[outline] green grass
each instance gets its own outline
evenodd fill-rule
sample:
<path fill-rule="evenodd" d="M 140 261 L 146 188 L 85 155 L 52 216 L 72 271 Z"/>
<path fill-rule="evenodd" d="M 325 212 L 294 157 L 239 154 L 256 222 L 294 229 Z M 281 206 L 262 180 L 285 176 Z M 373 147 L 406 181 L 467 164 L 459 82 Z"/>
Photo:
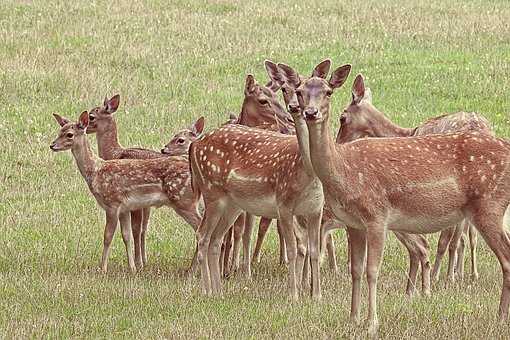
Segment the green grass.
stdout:
<path fill-rule="evenodd" d="M 150 266 L 136 276 L 128 275 L 122 239 L 116 236 L 107 276 L 97 271 L 102 244 L 103 217 L 77 170 L 70 153 L 52 154 L 48 147 L 59 129 L 50 114 L 56 112 L 76 119 L 78 113 L 100 103 L 105 95 L 121 93 L 121 107 L 117 115 L 123 145 L 161 148 L 176 130 L 204 114 L 208 130 L 225 121 L 228 112 L 240 112 L 245 75 L 252 72 L 261 83 L 267 80 L 263 66 L 264 58 L 286 63 L 307 74 L 322 58 L 331 57 L 335 66 L 348 62 L 353 64 L 353 73 L 363 72 L 373 93 L 375 104 L 398 123 L 409 127 L 440 113 L 460 110 L 480 112 L 492 121 L 498 135 L 509 137 L 510 87 L 510 4 L 506 1 L 392 1 L 286 1 L 185 1 L 22 1 L 4 0 L 0 5 L 0 247 L 0 337 L 102 338 L 151 337 L 301 337 L 365 338 L 365 328 L 349 325 L 350 278 L 344 269 L 336 277 L 323 268 L 323 301 L 314 304 L 307 296 L 297 303 L 289 302 L 286 292 L 286 270 L 277 265 L 277 248 L 274 230 L 265 245 L 262 264 L 256 267 L 251 282 L 237 276 L 225 282 L 224 298 L 207 298 L 200 294 L 198 279 L 187 281 L 181 274 L 192 256 L 193 236 L 191 229 L 166 208 L 154 212 L 148 238 Z M 379 283 L 380 336 L 387 338 L 509 338 L 509 326 L 496 323 L 501 281 L 499 263 L 481 240 L 480 249 L 480 280 L 471 284 L 467 280 L 452 287 L 435 286 L 432 297 L 409 299 L 403 295 L 407 266 L 407 254 L 390 235 Z M 338 113 L 349 99 L 350 84 L 334 94 L 333 109 Z M 338 232 L 337 250 L 341 263 L 345 264 L 345 233 Z"/>

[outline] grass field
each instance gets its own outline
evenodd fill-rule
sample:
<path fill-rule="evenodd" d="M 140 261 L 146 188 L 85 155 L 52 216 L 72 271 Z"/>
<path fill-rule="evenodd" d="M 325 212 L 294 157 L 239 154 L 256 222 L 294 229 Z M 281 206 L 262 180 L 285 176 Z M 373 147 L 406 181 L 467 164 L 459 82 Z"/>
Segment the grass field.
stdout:
<path fill-rule="evenodd" d="M 85 1 L 3 0 L 0 4 L 0 272 L 0 338 L 52 337 L 57 338 L 235 337 L 334 338 L 365 337 L 366 328 L 349 324 L 350 278 L 345 269 L 345 233 L 337 233 L 337 252 L 343 268 L 336 277 L 323 268 L 323 301 L 314 304 L 307 296 L 297 303 L 289 302 L 286 292 L 286 269 L 277 265 L 277 244 L 274 230 L 265 246 L 261 264 L 255 268 L 252 281 L 237 276 L 225 282 L 224 298 L 207 298 L 200 294 L 198 277 L 188 282 L 182 274 L 192 255 L 194 237 L 190 228 L 165 207 L 154 212 L 148 238 L 149 266 L 136 276 L 129 275 L 120 231 L 115 238 L 107 276 L 97 271 L 102 247 L 104 218 L 78 172 L 70 153 L 52 154 L 48 146 L 59 130 L 50 113 L 57 112 L 72 118 L 102 101 L 105 95 L 122 94 L 118 118 L 121 142 L 126 146 L 162 147 L 176 130 L 204 114 L 208 130 L 225 121 L 228 112 L 240 112 L 245 75 L 252 72 L 261 83 L 268 80 L 263 67 L 264 58 L 286 63 L 307 74 L 322 58 L 332 57 L 334 67 L 348 62 L 353 64 L 353 73 L 363 72 L 373 93 L 374 104 L 400 125 L 411 126 L 439 113 L 463 110 L 481 112 L 493 122 L 497 135 L 509 137 L 510 85 L 510 2 L 504 1 L 381 0 L 377 1 L 329 0 L 300 2 L 242 1 Z M 386 338 L 510 338 L 509 326 L 495 322 L 501 284 L 500 265 L 481 239 L 480 244 L 480 279 L 474 283 L 467 280 L 445 289 L 444 283 L 434 286 L 432 297 L 407 299 L 403 294 L 407 268 L 407 254 L 390 235 L 379 283 L 380 336 Z M 349 101 L 353 74 L 346 86 L 335 93 L 333 107 L 336 113 Z M 429 237 L 435 249 L 437 235 Z"/>

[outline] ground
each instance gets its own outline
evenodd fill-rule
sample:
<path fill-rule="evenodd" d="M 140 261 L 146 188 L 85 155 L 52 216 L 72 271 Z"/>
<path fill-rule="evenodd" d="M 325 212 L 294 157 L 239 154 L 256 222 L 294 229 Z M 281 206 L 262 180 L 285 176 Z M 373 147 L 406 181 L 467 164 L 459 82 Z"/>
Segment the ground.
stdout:
<path fill-rule="evenodd" d="M 262 263 L 255 267 L 252 281 L 235 276 L 226 282 L 222 299 L 201 296 L 198 277 L 188 281 L 181 274 L 191 260 L 194 238 L 191 228 L 165 207 L 154 212 L 148 237 L 149 265 L 141 274 L 129 275 L 120 233 L 115 236 L 108 275 L 99 273 L 104 218 L 79 174 L 70 153 L 53 154 L 48 147 L 59 130 L 50 113 L 57 112 L 74 119 L 82 111 L 101 103 L 105 95 L 121 94 L 121 106 L 117 114 L 121 142 L 127 146 L 144 146 L 159 150 L 176 130 L 204 114 L 208 130 L 226 120 L 229 112 L 239 113 L 245 77 L 250 72 L 261 82 L 268 81 L 263 66 L 264 59 L 287 63 L 306 75 L 322 58 L 331 57 L 334 66 L 352 63 L 353 73 L 345 86 L 333 95 L 333 112 L 339 113 L 350 98 L 350 86 L 356 73 L 363 73 L 372 92 L 374 104 L 400 125 L 413 126 L 434 115 L 461 110 L 482 112 L 493 124 L 498 136 L 509 137 L 508 114 L 510 110 L 510 2 L 504 1 L 381 0 L 377 1 L 250 1 L 84 1 L 4 0 L 0 5 L 0 230 L 0 337 L 104 338 L 155 337 L 336 337 L 365 337 L 366 327 L 349 324 L 350 279 L 345 269 L 345 234 L 340 230 L 336 235 L 341 271 L 335 276 L 323 268 L 323 300 L 317 304 L 305 296 L 298 303 L 290 302 L 286 293 L 286 269 L 277 264 L 277 244 L 274 229 L 264 247 Z M 405 298 L 404 293 L 408 256 L 390 234 L 379 282 L 380 336 L 386 338 L 510 338 L 509 324 L 498 324 L 496 317 L 502 279 L 498 262 L 480 239 L 480 279 L 474 283 L 468 280 L 446 288 L 443 281 L 434 287 L 432 297 Z M 434 250 L 438 235 L 429 236 Z M 362 315 L 367 313 L 364 297 Z"/>

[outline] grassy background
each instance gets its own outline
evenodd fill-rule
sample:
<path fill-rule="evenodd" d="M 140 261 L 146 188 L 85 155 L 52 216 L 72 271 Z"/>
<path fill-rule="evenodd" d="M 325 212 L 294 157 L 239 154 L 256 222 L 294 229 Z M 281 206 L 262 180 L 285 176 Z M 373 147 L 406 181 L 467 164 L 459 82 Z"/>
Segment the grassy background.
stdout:
<path fill-rule="evenodd" d="M 188 282 L 180 274 L 191 258 L 193 238 L 192 230 L 165 207 L 154 213 L 148 238 L 150 265 L 137 276 L 128 275 L 122 238 L 116 235 L 107 276 L 97 272 L 102 244 L 103 216 L 87 189 L 69 153 L 54 154 L 47 148 L 58 129 L 50 113 L 57 112 L 76 119 L 78 113 L 100 103 L 105 95 L 122 94 L 118 118 L 121 142 L 127 146 L 162 147 L 176 130 L 204 114 L 208 130 L 224 121 L 228 112 L 240 112 L 245 75 L 252 72 L 261 83 L 267 80 L 262 64 L 265 58 L 287 63 L 306 74 L 323 58 L 331 57 L 334 65 L 353 63 L 353 73 L 363 72 L 373 92 L 375 105 L 400 124 L 410 127 L 436 114 L 460 110 L 481 112 L 493 122 L 498 135 L 509 136 L 508 113 L 510 109 L 510 2 L 502 1 L 380 0 L 376 1 L 328 0 L 297 2 L 282 0 L 275 5 L 270 1 L 85 1 L 3 0 L 0 4 L 0 276 L 0 337 L 261 337 L 364 337 L 364 327 L 352 327 L 348 322 L 350 279 L 344 267 L 337 277 L 323 270 L 323 302 L 313 303 L 304 297 L 299 303 L 289 303 L 286 293 L 286 270 L 278 266 L 274 230 L 265 246 L 262 263 L 256 267 L 252 282 L 236 276 L 225 284 L 225 298 L 205 298 L 200 293 L 197 279 Z M 466 281 L 447 288 L 437 284 L 431 298 L 408 299 L 403 295 L 407 266 L 407 254 L 390 235 L 379 285 L 380 333 L 382 337 L 445 338 L 510 337 L 509 327 L 495 322 L 501 282 L 500 265 L 481 240 L 479 282 Z M 334 95 L 334 110 L 338 113 L 349 98 L 350 84 Z M 339 231 L 337 251 L 343 266 L 345 262 L 345 236 Z"/>

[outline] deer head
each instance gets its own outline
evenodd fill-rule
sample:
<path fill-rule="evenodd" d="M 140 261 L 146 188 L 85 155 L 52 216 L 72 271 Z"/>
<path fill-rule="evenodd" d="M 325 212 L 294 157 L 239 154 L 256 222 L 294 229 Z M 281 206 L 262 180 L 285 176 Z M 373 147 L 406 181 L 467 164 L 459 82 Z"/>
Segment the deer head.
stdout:
<path fill-rule="evenodd" d="M 296 90 L 296 94 L 300 107 L 301 111 L 305 118 L 308 124 L 321 123 L 329 118 L 329 109 L 331 96 L 334 90 L 342 86 L 345 82 L 351 70 L 351 65 L 347 64 L 339 67 L 332 73 L 330 79 L 326 81 L 327 72 L 314 72 L 318 69 L 320 70 L 329 69 L 330 61 L 324 59 L 315 69 L 311 77 L 301 82 L 299 86 Z"/>
<path fill-rule="evenodd" d="M 106 97 L 104 101 L 103 106 L 99 106 L 92 109 L 89 113 L 89 126 L 86 133 L 95 133 L 100 126 L 107 125 L 113 121 L 113 115 L 117 110 L 119 106 L 120 102 L 120 95 L 118 94 L 109 99 Z"/>
<path fill-rule="evenodd" d="M 197 121 L 193 123 L 190 127 L 182 130 L 173 136 L 169 143 L 168 142 L 161 151 L 161 153 L 173 156 L 187 155 L 191 143 L 198 139 L 201 135 L 203 131 L 205 122 L 204 117 L 200 117 Z"/>
<path fill-rule="evenodd" d="M 271 80 L 266 86 L 258 84 L 253 76 L 254 75 L 248 75 L 246 79 L 244 92 L 245 96 L 242 106 L 241 114 L 239 116 L 237 123 L 252 127 L 263 125 L 268 123 L 272 124 L 277 120 L 288 123 L 291 118 L 285 111 L 285 110 L 278 101 L 275 90 L 279 89 L 281 85 L 278 85 L 277 80 Z"/>
<path fill-rule="evenodd" d="M 50 145 L 50 149 L 55 152 L 68 150 L 72 148 L 76 140 L 84 135 L 88 125 L 89 125 L 89 116 L 87 111 L 81 112 L 81 114 L 77 122 L 73 123 L 68 119 L 61 116 L 55 113 L 53 114 L 57 122 L 61 127 L 59 131 L 58 136 Z"/>
<path fill-rule="evenodd" d="M 372 104 L 372 98 L 370 89 L 365 87 L 363 75 L 358 74 L 353 82 L 352 91 L 352 98 L 350 103 L 343 111 L 340 117 L 340 129 L 337 135 L 337 143 L 344 143 L 365 137 L 385 137 L 378 131 L 378 127 L 386 125 L 388 120 L 383 113 L 376 109 Z"/>

